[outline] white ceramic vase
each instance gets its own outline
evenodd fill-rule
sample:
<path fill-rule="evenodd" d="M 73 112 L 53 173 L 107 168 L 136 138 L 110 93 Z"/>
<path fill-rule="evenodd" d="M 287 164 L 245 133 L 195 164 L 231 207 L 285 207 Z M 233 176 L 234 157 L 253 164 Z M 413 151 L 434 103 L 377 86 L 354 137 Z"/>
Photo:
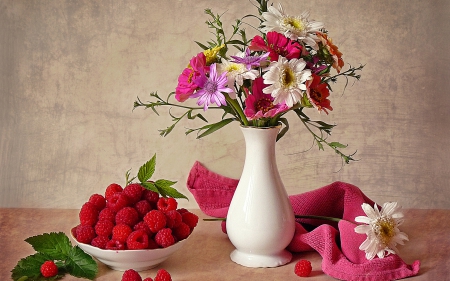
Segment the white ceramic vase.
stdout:
<path fill-rule="evenodd" d="M 231 242 L 236 248 L 230 255 L 232 261 L 247 267 L 276 267 L 289 263 L 293 255 L 285 249 L 292 240 L 295 229 L 295 217 L 286 191 L 280 177 L 276 163 L 275 147 L 277 134 L 280 130 L 280 126 L 267 128 L 241 127 L 246 145 L 246 151 L 245 162 L 242 174 L 228 211 L 226 222 L 227 233 Z"/>

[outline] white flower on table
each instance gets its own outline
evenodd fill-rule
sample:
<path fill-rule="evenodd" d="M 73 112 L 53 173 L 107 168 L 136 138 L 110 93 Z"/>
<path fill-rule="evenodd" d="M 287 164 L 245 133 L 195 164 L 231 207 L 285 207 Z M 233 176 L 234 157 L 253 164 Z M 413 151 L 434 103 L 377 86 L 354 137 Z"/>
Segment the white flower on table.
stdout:
<path fill-rule="evenodd" d="M 404 245 L 403 240 L 408 240 L 408 236 L 397 227 L 402 224 L 404 215 L 401 211 L 401 206 L 396 202 L 383 203 L 381 211 L 378 208 L 376 203 L 373 208 L 367 203 L 362 203 L 362 208 L 367 216 L 359 216 L 355 218 L 356 222 L 362 223 L 365 225 L 358 225 L 355 229 L 355 233 L 366 234 L 367 236 L 366 240 L 360 245 L 359 249 L 365 251 L 367 260 L 371 260 L 376 256 L 383 258 L 390 254 L 398 254 L 397 244 Z"/>

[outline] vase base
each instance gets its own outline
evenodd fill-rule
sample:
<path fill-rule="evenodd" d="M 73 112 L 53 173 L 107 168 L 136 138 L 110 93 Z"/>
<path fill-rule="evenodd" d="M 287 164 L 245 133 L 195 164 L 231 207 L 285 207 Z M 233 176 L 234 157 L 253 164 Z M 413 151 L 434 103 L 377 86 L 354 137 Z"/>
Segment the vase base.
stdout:
<path fill-rule="evenodd" d="M 280 253 L 268 255 L 263 255 L 253 254 L 242 252 L 236 249 L 230 255 L 231 260 L 236 263 L 246 267 L 258 268 L 259 267 L 276 267 L 284 265 L 290 262 L 292 258 L 292 254 L 286 250 L 281 251 Z"/>

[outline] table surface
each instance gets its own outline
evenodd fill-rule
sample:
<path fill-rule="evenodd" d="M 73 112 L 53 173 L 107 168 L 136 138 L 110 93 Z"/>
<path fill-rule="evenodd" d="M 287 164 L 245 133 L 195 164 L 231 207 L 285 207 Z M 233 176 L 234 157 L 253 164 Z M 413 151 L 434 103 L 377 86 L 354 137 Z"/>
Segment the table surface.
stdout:
<path fill-rule="evenodd" d="M 164 268 L 170 272 L 174 281 L 206 280 L 302 280 L 294 274 L 294 263 L 300 259 L 309 259 L 312 263 L 313 271 L 310 277 L 303 280 L 336 280 L 321 272 L 321 256 L 315 252 L 294 254 L 293 260 L 287 265 L 275 268 L 248 268 L 235 264 L 229 259 L 229 255 L 233 248 L 226 235 L 221 231 L 220 222 L 216 221 L 202 221 L 207 217 L 198 210 L 192 211 L 200 216 L 199 224 L 183 248 L 161 264 L 153 269 L 141 272 L 141 276 L 154 278 L 158 269 Z M 450 280 L 450 219 L 450 210 L 430 210 L 410 209 L 405 211 L 405 222 L 400 229 L 409 235 L 410 241 L 399 248 L 401 257 L 409 264 L 416 260 L 420 260 L 421 264 L 420 275 L 406 279 L 411 281 L 424 280 Z M 24 240 L 31 236 L 52 232 L 64 232 L 68 235 L 71 228 L 78 223 L 78 210 L 66 209 L 20 209 L 0 208 L 0 280 L 11 280 L 10 273 L 19 260 L 36 252 Z M 112 270 L 98 261 L 99 271 L 96 280 L 121 281 L 122 272 Z M 85 280 L 66 275 L 62 280 Z"/>

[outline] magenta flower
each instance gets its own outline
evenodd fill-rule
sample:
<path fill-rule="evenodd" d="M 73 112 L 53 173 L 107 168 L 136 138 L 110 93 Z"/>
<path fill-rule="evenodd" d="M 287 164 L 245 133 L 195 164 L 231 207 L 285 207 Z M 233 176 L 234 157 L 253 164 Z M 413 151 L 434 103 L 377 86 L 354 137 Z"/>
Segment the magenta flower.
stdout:
<path fill-rule="evenodd" d="M 260 36 L 256 36 L 253 38 L 249 47 L 253 51 L 265 51 L 270 53 L 269 56 L 271 61 L 278 61 L 278 58 L 280 55 L 288 59 L 299 58 L 301 54 L 302 50 L 302 46 L 298 42 L 290 40 L 280 33 L 273 31 L 267 33 L 267 42 Z"/>
<path fill-rule="evenodd" d="M 201 52 L 192 58 L 187 68 L 185 68 L 178 78 L 178 84 L 176 88 L 175 94 L 175 98 L 180 102 L 187 100 L 199 86 L 195 83 L 196 79 L 200 76 L 202 72 L 208 72 L 209 68 L 206 64 L 206 59 L 205 55 Z"/>
<path fill-rule="evenodd" d="M 234 59 L 231 62 L 242 64 L 246 65 L 247 70 L 251 70 L 253 66 L 254 67 L 258 67 L 260 66 L 262 62 L 266 61 L 268 56 L 269 56 L 269 53 L 266 53 L 260 56 L 253 56 L 250 54 L 250 50 L 251 49 L 247 48 L 243 57 L 236 56 L 232 56 L 230 57 Z"/>
<path fill-rule="evenodd" d="M 189 97 L 194 98 L 199 97 L 197 104 L 199 105 L 203 105 L 205 111 L 207 110 L 209 105 L 214 103 L 219 106 L 226 105 L 226 101 L 225 97 L 222 92 L 228 93 L 232 93 L 234 91 L 227 87 L 228 80 L 226 76 L 227 72 L 223 72 L 219 77 L 217 74 L 216 65 L 215 63 L 210 66 L 210 70 L 209 77 L 202 70 L 200 77 L 197 78 L 195 82 L 199 87 L 200 89 Z"/>
<path fill-rule="evenodd" d="M 257 77 L 253 82 L 252 89 L 252 93 L 248 95 L 245 101 L 246 108 L 244 109 L 244 113 L 249 120 L 252 120 L 262 118 L 272 118 L 278 114 L 288 110 L 289 108 L 285 103 L 273 104 L 274 98 L 269 94 L 264 94 L 262 89 L 268 86 L 264 84 L 262 77 Z"/>

